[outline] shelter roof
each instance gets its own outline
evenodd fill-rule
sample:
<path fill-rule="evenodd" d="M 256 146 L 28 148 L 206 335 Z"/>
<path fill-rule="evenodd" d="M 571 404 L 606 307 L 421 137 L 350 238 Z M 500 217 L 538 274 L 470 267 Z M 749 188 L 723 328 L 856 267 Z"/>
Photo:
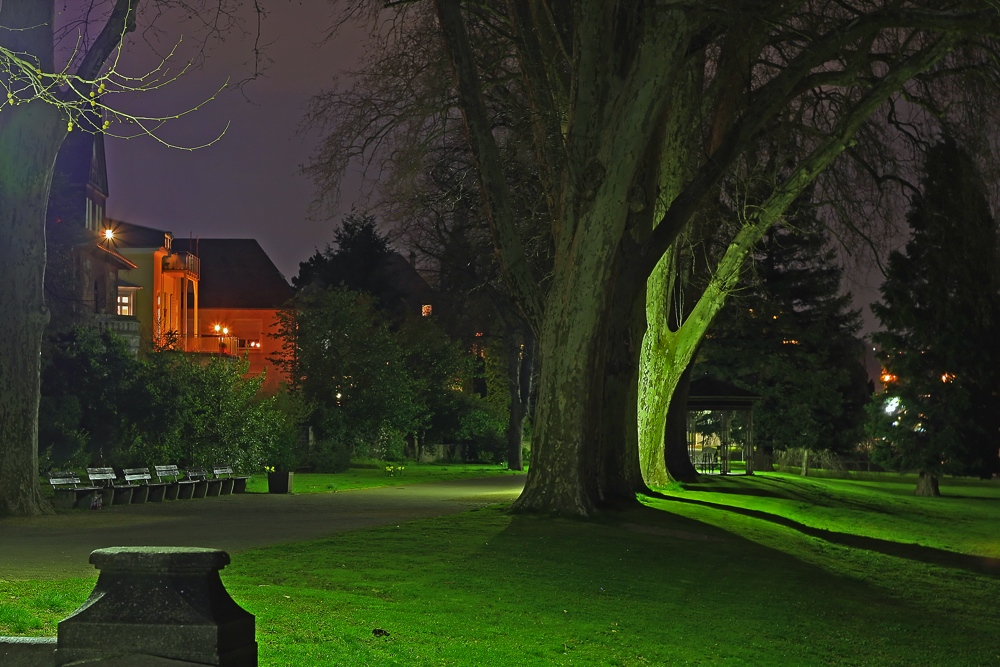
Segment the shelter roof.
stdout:
<path fill-rule="evenodd" d="M 691 382 L 687 404 L 688 410 L 750 410 L 754 403 L 762 399 L 762 396 L 732 384 L 710 377 L 704 377 Z"/>

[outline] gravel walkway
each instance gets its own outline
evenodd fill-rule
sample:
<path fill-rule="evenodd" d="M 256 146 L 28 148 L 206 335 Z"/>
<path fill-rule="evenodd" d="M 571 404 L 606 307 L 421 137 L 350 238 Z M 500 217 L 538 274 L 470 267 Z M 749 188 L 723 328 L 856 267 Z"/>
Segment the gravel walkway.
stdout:
<path fill-rule="evenodd" d="M 232 553 L 259 546 L 312 539 L 335 533 L 426 517 L 447 515 L 516 498 L 523 486 L 524 476 L 506 476 L 490 478 L 315 494 L 290 495 L 244 494 L 202 499 L 112 507 L 99 511 L 77 510 L 44 517 L 0 519 L 0 578 L 14 579 L 89 576 L 95 573 L 87 558 L 93 549 L 112 546 L 197 546 L 223 549 Z"/>

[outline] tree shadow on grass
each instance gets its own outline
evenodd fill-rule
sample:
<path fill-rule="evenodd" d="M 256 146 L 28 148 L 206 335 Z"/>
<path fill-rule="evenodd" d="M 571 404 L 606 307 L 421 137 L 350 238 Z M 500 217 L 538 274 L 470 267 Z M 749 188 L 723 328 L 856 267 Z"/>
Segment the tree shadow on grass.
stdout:
<path fill-rule="evenodd" d="M 863 549 L 901 558 L 949 568 L 958 568 L 981 574 L 1000 577 L 1000 559 L 959 553 L 912 543 L 904 543 L 812 527 L 786 517 L 759 510 L 738 507 L 696 499 L 654 494 L 652 497 L 664 500 L 700 506 L 755 518 L 795 530 L 806 535 L 851 548 Z"/>
<path fill-rule="evenodd" d="M 789 500 L 827 507 L 859 510 L 886 515 L 899 514 L 902 510 L 881 502 L 880 499 L 840 493 L 828 487 L 817 486 L 813 480 L 749 476 L 733 476 L 712 478 L 682 485 L 685 491 L 691 491 L 771 498 L 782 500 Z"/>

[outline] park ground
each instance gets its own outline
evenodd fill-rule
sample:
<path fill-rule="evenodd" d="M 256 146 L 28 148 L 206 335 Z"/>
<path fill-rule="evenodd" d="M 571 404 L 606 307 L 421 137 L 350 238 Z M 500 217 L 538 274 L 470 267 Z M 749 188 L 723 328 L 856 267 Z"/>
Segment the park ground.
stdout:
<path fill-rule="evenodd" d="M 148 530 L 165 544 L 177 534 L 201 540 L 202 532 L 232 516 L 244 524 L 222 577 L 233 598 L 256 616 L 261 665 L 637 665 L 782 665 L 963 666 L 1000 665 L 1000 614 L 1000 482 L 945 479 L 942 498 L 913 497 L 913 477 L 886 475 L 851 480 L 807 478 L 774 473 L 745 477 L 707 477 L 702 483 L 668 488 L 636 510 L 579 521 L 512 515 L 504 511 L 523 479 L 513 475 L 333 492 L 322 487 L 338 481 L 315 479 L 312 492 L 280 497 L 259 494 L 164 505 L 165 515 L 145 516 L 151 506 L 69 513 L 42 519 L 0 521 L 0 559 L 14 543 L 33 541 L 36 557 L 19 563 L 0 562 L 0 634 L 52 635 L 57 621 L 79 605 L 93 587 L 95 572 L 45 556 L 44 552 L 97 532 L 109 539 Z"/>

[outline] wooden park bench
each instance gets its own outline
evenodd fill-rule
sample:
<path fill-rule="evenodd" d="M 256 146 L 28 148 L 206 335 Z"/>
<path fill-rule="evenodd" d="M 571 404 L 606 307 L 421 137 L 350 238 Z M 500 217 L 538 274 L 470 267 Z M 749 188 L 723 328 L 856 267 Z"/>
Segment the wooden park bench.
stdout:
<path fill-rule="evenodd" d="M 82 486 L 80 478 L 76 472 L 70 471 L 53 471 L 48 474 L 49 481 L 53 488 L 55 496 L 54 501 L 54 507 L 66 509 L 79 508 L 89 509 L 92 505 L 95 498 L 100 492 L 100 488 L 92 485 Z"/>
<path fill-rule="evenodd" d="M 186 471 L 186 475 L 187 479 L 194 481 L 196 485 L 193 498 L 202 498 L 210 496 L 220 496 L 223 480 L 219 479 L 210 478 L 207 470 L 203 467 L 189 467 Z"/>
<path fill-rule="evenodd" d="M 134 490 L 134 486 L 127 485 L 115 486 L 117 476 L 113 468 L 108 467 L 92 468 L 86 468 L 88 480 L 94 485 L 100 487 L 104 505 L 108 506 L 116 504 L 123 505 L 131 503 Z"/>
<path fill-rule="evenodd" d="M 228 494 L 245 493 L 247 483 L 249 476 L 236 475 L 232 467 L 228 465 L 215 465 L 213 468 L 213 474 L 215 477 L 223 480 L 221 493 L 224 495 Z"/>
<path fill-rule="evenodd" d="M 163 466 L 154 466 L 154 470 L 159 482 L 167 485 L 165 496 L 166 500 L 189 499 L 194 497 L 196 482 L 187 478 L 182 479 L 183 475 L 176 465 L 167 465 Z"/>
<path fill-rule="evenodd" d="M 148 467 L 141 468 L 129 468 L 123 469 L 123 476 L 127 484 L 134 484 L 134 489 L 132 503 L 152 502 L 160 502 L 165 499 L 169 483 L 159 482 L 152 482 L 152 477 Z"/>

